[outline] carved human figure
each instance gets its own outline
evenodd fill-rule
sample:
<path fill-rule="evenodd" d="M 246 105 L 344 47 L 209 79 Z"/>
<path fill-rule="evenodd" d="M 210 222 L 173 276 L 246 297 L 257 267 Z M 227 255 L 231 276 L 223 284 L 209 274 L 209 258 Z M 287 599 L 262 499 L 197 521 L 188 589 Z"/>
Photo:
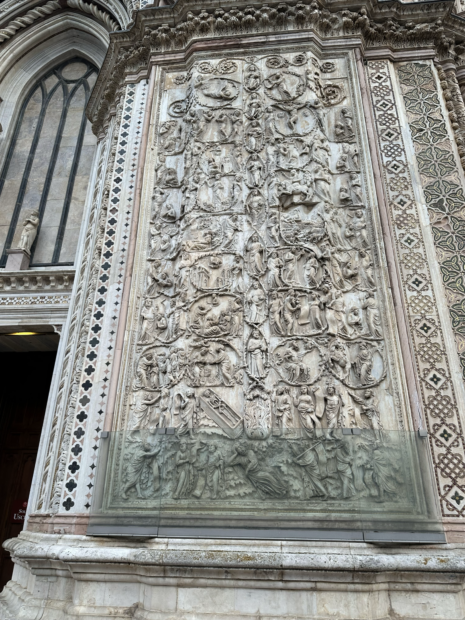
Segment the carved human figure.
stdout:
<path fill-rule="evenodd" d="M 298 284 L 297 275 L 297 262 L 300 257 L 304 255 L 303 251 L 294 251 L 291 249 L 287 249 L 283 255 L 282 277 L 285 283 L 291 285 Z"/>
<path fill-rule="evenodd" d="M 154 363 L 154 357 L 152 352 L 148 352 L 144 355 L 142 355 L 138 363 L 136 373 L 136 380 L 135 378 L 133 389 L 136 390 L 142 389 L 150 386 L 150 372 L 153 367 Z"/>
<path fill-rule="evenodd" d="M 347 227 L 345 235 L 348 237 L 353 248 L 361 250 L 366 250 L 369 246 L 369 242 L 367 237 L 366 224 L 365 218 L 362 210 L 358 209 L 355 213 L 351 222 Z"/>
<path fill-rule="evenodd" d="M 348 377 L 350 370 L 350 365 L 349 354 L 346 345 L 339 340 L 335 340 L 330 346 L 328 351 L 329 365 L 332 371 L 341 379 L 345 379 Z"/>
<path fill-rule="evenodd" d="M 228 313 L 230 317 L 230 324 L 229 335 L 234 337 L 240 335 L 242 324 L 242 314 L 243 308 L 241 299 L 234 298 L 228 306 Z"/>
<path fill-rule="evenodd" d="M 264 255 L 265 251 L 263 245 L 260 241 L 258 235 L 254 234 L 251 238 L 248 243 L 248 264 L 250 273 L 254 276 L 258 276 L 262 274 L 264 270 Z"/>
<path fill-rule="evenodd" d="M 227 465 L 232 466 L 239 465 L 247 478 L 262 497 L 270 496 L 279 498 L 287 496 L 287 487 L 277 471 L 273 468 L 268 468 L 264 465 L 260 463 L 254 451 L 250 448 L 244 445 L 235 445 L 233 454 L 227 461 Z"/>
<path fill-rule="evenodd" d="M 325 402 L 325 412 L 328 429 L 334 429 L 342 426 L 342 408 L 344 404 L 341 396 L 334 385 L 328 385 L 326 389 L 326 393 L 324 398 Z"/>
<path fill-rule="evenodd" d="M 190 251 L 207 251 L 211 249 L 213 240 L 213 235 L 211 231 L 201 231 L 199 237 L 195 240 L 185 242 L 185 248 Z"/>
<path fill-rule="evenodd" d="M 333 209 L 325 213 L 324 218 L 327 233 L 332 246 L 336 249 L 341 250 L 346 250 L 351 248 L 351 245 L 343 233 L 343 227 L 344 227 L 341 210 Z"/>
<path fill-rule="evenodd" d="M 380 445 L 375 445 L 372 454 L 371 466 L 373 471 L 372 478 L 378 489 L 378 501 L 383 502 L 386 494 L 390 498 L 395 497 L 398 493 L 397 489 L 404 481 L 400 469 L 400 464 L 388 459 L 384 448 Z"/>
<path fill-rule="evenodd" d="M 310 287 L 314 287 L 318 285 L 317 277 L 319 269 L 319 261 L 313 253 L 308 259 L 305 264 L 304 269 L 304 276 L 308 286 Z"/>
<path fill-rule="evenodd" d="M 256 91 L 260 86 L 261 81 L 260 76 L 258 69 L 256 65 L 251 64 L 247 67 L 246 74 L 244 80 L 244 84 L 246 88 L 250 91 Z"/>
<path fill-rule="evenodd" d="M 263 175 L 263 166 L 261 161 L 257 154 L 252 154 L 248 161 L 247 168 L 248 181 L 250 186 L 256 188 L 260 187 L 262 181 Z"/>
<path fill-rule="evenodd" d="M 186 442 L 182 441 L 179 446 L 179 450 L 176 454 L 175 460 L 177 477 L 176 486 L 173 496 L 176 499 L 187 497 L 189 496 L 193 488 L 194 483 L 190 452 Z"/>
<path fill-rule="evenodd" d="M 161 351 L 157 356 L 158 376 L 158 386 L 163 387 L 170 384 L 173 380 L 171 373 L 171 367 L 169 357 L 165 351 Z"/>
<path fill-rule="evenodd" d="M 325 317 L 328 328 L 328 334 L 335 336 L 339 334 L 347 335 L 348 331 L 345 319 L 345 305 L 343 296 L 341 292 L 331 289 L 329 285 L 324 285 L 322 288 L 323 296 L 321 300 L 325 307 Z"/>
<path fill-rule="evenodd" d="M 246 129 L 245 142 L 246 148 L 253 152 L 262 150 L 263 144 L 263 128 L 258 120 L 252 120 L 249 124 Z"/>
<path fill-rule="evenodd" d="M 26 253 L 30 254 L 32 246 L 34 242 L 37 235 L 37 230 L 40 222 L 39 217 L 39 212 L 33 209 L 23 222 L 23 227 L 18 245 L 18 249 L 23 249 Z"/>
<path fill-rule="evenodd" d="M 228 249 L 230 250 L 235 248 L 236 237 L 237 233 L 241 231 L 241 226 L 237 216 L 230 216 L 223 219 L 223 226 L 224 236 L 222 246 L 224 250 Z"/>
<path fill-rule="evenodd" d="M 180 424 L 177 430 L 178 435 L 182 435 L 188 433 L 191 437 L 193 436 L 194 420 L 197 403 L 194 389 L 187 389 L 184 396 L 181 392 L 176 395 L 177 399 L 177 406 L 180 416 Z"/>
<path fill-rule="evenodd" d="M 261 193 L 257 190 L 252 190 L 247 200 L 246 207 L 246 211 L 251 218 L 253 222 L 257 222 L 260 216 L 264 211 L 266 206 Z"/>
<path fill-rule="evenodd" d="M 234 260 L 231 270 L 232 280 L 232 286 L 233 292 L 239 293 L 239 294 L 244 292 L 244 285 L 243 276 L 242 261 L 241 257 L 237 255 Z"/>
<path fill-rule="evenodd" d="M 376 287 L 373 269 L 373 262 L 371 256 L 369 252 L 364 250 L 359 250 L 360 264 L 360 275 L 363 287 L 365 288 L 372 289 Z"/>
<path fill-rule="evenodd" d="M 303 469 L 310 484 L 310 489 L 309 487 L 310 497 L 317 496 L 324 500 L 328 498 L 328 492 L 322 480 L 318 457 L 315 451 L 315 445 L 312 446 L 293 458 L 293 462 Z"/>
<path fill-rule="evenodd" d="M 351 203 L 351 194 L 349 189 L 347 185 L 343 184 L 341 184 L 339 191 L 339 197 L 341 204 L 347 205 Z"/>
<path fill-rule="evenodd" d="M 311 390 L 306 386 L 301 386 L 300 393 L 297 398 L 294 398 L 294 405 L 296 408 L 303 426 L 307 430 L 311 431 L 315 428 L 321 428 L 321 423 L 319 419 L 315 414 L 315 406 L 312 394 L 316 388 Z"/>
<path fill-rule="evenodd" d="M 266 296 L 258 281 L 254 281 L 251 289 L 247 296 L 248 314 L 248 320 L 252 323 L 260 323 L 264 321 L 266 317 Z"/>
<path fill-rule="evenodd" d="M 252 93 L 247 100 L 245 107 L 245 115 L 250 119 L 256 119 L 260 118 L 263 112 L 263 106 L 261 102 L 260 96 L 256 93 Z"/>
<path fill-rule="evenodd" d="M 266 351 L 267 349 L 265 341 L 258 330 L 254 330 L 251 337 L 249 339 L 247 344 L 248 364 L 249 373 L 254 377 L 261 378 L 265 376 L 266 372 L 265 368 L 266 364 Z"/>
<path fill-rule="evenodd" d="M 345 499 L 352 497 L 357 493 L 353 482 L 352 459 L 347 444 L 343 441 L 337 441 L 336 448 L 336 454 L 337 472 L 341 481 L 342 487 L 342 498 Z"/>
<path fill-rule="evenodd" d="M 232 369 L 231 361 L 225 350 L 225 346 L 221 343 L 212 343 L 209 350 L 209 354 L 207 358 L 208 363 L 219 368 L 220 380 L 223 385 L 229 386 L 233 386 Z"/>
<path fill-rule="evenodd" d="M 298 344 L 295 342 L 290 342 L 282 354 L 282 363 L 287 375 L 289 382 L 295 383 L 308 380 L 308 368 L 302 360 L 304 353 L 300 352 Z"/>
<path fill-rule="evenodd" d="M 170 425 L 170 391 L 166 388 L 162 388 L 159 394 L 159 398 L 154 409 L 155 416 L 153 420 L 155 427 L 163 428 Z"/>
<path fill-rule="evenodd" d="M 145 429 L 148 427 L 151 408 L 157 401 L 159 396 L 156 392 L 155 396 L 151 393 L 144 390 L 140 390 L 134 394 L 130 420 L 128 427 L 131 433 L 137 430 Z"/>
<path fill-rule="evenodd" d="M 128 499 L 128 492 L 135 487 L 136 489 L 137 498 L 142 499 L 158 491 L 159 487 L 159 470 L 158 465 L 155 460 L 152 465 L 153 485 L 147 494 L 148 495 L 144 495 L 141 488 L 141 484 L 145 466 L 149 460 L 155 459 L 160 452 L 162 445 L 161 443 L 152 447 L 146 442 L 135 442 L 132 449 L 126 453 L 128 456 L 124 473 L 125 482 L 121 491 L 121 495 L 123 499 Z"/>
<path fill-rule="evenodd" d="M 283 301 L 276 291 L 273 291 L 270 295 L 270 305 L 269 309 L 270 317 L 270 325 L 273 333 L 280 335 L 284 335 L 284 331 L 282 322 L 281 318 L 281 314 L 283 309 Z"/>
<path fill-rule="evenodd" d="M 274 399 L 276 420 L 278 428 L 282 435 L 284 429 L 292 427 L 293 420 L 292 417 L 292 398 L 289 393 L 289 387 L 279 386 L 276 390 Z"/>
<path fill-rule="evenodd" d="M 277 214 L 271 214 L 268 221 L 267 227 L 268 235 L 273 245 L 279 245 L 279 219 Z"/>
<path fill-rule="evenodd" d="M 362 396 L 354 392 L 350 392 L 351 396 L 356 403 L 361 406 L 361 413 L 367 416 L 370 422 L 372 428 L 376 431 L 378 431 L 382 429 L 379 410 L 378 403 L 373 390 L 364 390 Z"/>
<path fill-rule="evenodd" d="M 372 337 L 378 339 L 382 338 L 382 328 L 380 315 L 377 302 L 372 292 L 369 292 L 363 301 L 361 306 L 366 312 L 366 319 L 368 327 L 369 332 Z"/>
<path fill-rule="evenodd" d="M 142 344 L 153 341 L 153 333 L 156 316 L 152 301 L 151 299 L 146 299 L 143 307 L 141 311 L 142 323 L 139 341 Z"/>
<path fill-rule="evenodd" d="M 283 261 L 279 257 L 279 255 L 275 252 L 273 252 L 268 260 L 267 267 L 268 265 L 268 285 L 270 289 L 279 288 L 283 286 L 283 283 L 281 277 L 281 270 L 283 266 Z"/>
<path fill-rule="evenodd" d="M 320 165 L 314 168 L 313 173 L 313 177 L 315 188 L 315 195 L 321 200 L 327 203 L 332 203 L 331 190 L 331 177 L 328 168 L 324 167 Z"/>
<path fill-rule="evenodd" d="M 210 489 L 210 495 L 211 499 L 217 499 L 220 487 L 224 481 L 224 460 L 223 456 L 218 448 L 215 444 L 211 443 L 208 447 L 208 453 L 206 467 L 207 479 L 207 483 Z"/>
<path fill-rule="evenodd" d="M 346 172 L 350 170 L 349 159 L 349 144 L 343 142 L 342 147 L 342 152 L 339 157 L 336 163 L 336 168 L 337 172 L 342 173 Z"/>
<path fill-rule="evenodd" d="M 363 341 L 359 343 L 359 349 L 358 354 L 353 364 L 355 374 L 359 379 L 363 386 L 371 383 L 376 380 L 371 374 L 373 367 L 373 350 L 367 343 Z"/>
<path fill-rule="evenodd" d="M 354 201 L 353 201 L 355 205 L 363 205 L 363 197 L 360 178 L 357 173 L 350 173 L 350 179 L 351 189 L 354 196 Z"/>
<path fill-rule="evenodd" d="M 297 298 L 295 291 L 292 288 L 287 295 L 284 300 L 283 309 L 283 315 L 284 323 L 286 327 L 286 334 L 289 336 L 294 335 L 295 331 L 295 322 L 297 318 L 297 313 L 300 307 Z"/>
<path fill-rule="evenodd" d="M 348 332 L 349 336 L 354 337 L 354 335 L 362 331 L 362 319 L 361 312 L 360 308 L 355 305 L 348 307 L 346 320 L 348 328 Z"/>
<path fill-rule="evenodd" d="M 353 117 L 352 113 L 350 109 L 345 107 L 340 110 L 339 117 L 335 124 L 334 132 L 336 141 L 341 142 L 352 141 L 355 135 L 353 128 Z"/>
<path fill-rule="evenodd" d="M 323 329 L 325 325 L 324 324 L 321 313 L 321 303 L 320 298 L 315 292 L 311 292 L 309 296 L 309 319 L 313 329 L 319 331 Z"/>

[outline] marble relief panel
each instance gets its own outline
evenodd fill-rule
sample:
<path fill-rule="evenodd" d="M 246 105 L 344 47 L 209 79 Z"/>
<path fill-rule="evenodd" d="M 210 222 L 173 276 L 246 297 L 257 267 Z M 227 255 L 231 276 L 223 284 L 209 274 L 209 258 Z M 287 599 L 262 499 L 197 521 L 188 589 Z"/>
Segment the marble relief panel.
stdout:
<path fill-rule="evenodd" d="M 135 335 L 129 359 L 124 402 L 119 425 L 142 437 L 158 427 L 176 427 L 179 434 L 191 433 L 193 428 L 218 428 L 233 438 L 241 428 L 249 438 L 292 433 L 313 437 L 322 428 L 356 427 L 375 430 L 402 428 L 405 417 L 396 361 L 395 334 L 391 331 L 386 286 L 381 277 L 382 251 L 377 242 L 376 221 L 358 112 L 347 56 L 321 61 L 306 51 L 248 57 L 198 61 L 186 72 L 167 72 L 155 115 L 152 188 L 147 245 L 140 269 L 138 305 L 134 315 Z"/>

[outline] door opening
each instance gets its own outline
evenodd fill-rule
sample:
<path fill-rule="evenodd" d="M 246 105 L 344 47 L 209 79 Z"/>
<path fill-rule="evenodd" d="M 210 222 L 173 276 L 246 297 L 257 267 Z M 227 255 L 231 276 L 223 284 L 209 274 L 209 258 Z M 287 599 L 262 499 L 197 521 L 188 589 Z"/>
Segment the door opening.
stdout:
<path fill-rule="evenodd" d="M 59 335 L 46 333 L 26 336 L 0 335 L 0 376 L 2 380 L 0 392 L 0 498 L 0 545 L 7 539 L 18 536 L 23 528 L 25 510 L 27 505 L 45 412 L 54 366 Z M 13 564 L 8 553 L 1 547 L 0 552 L 0 592 L 12 576 Z"/>

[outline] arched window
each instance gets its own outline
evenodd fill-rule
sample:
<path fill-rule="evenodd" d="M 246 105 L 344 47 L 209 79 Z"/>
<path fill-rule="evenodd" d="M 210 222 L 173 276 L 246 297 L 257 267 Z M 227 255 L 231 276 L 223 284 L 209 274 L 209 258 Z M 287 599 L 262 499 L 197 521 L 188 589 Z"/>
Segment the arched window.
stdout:
<path fill-rule="evenodd" d="M 5 266 L 7 249 L 16 246 L 21 233 L 24 216 L 32 210 L 38 210 L 40 217 L 38 234 L 31 251 L 31 266 L 73 265 L 96 141 L 85 115 L 85 108 L 98 71 L 94 65 L 81 58 L 74 58 L 60 64 L 41 78 L 31 89 L 22 103 L 0 176 L 0 245 L 3 249 L 0 266 Z"/>

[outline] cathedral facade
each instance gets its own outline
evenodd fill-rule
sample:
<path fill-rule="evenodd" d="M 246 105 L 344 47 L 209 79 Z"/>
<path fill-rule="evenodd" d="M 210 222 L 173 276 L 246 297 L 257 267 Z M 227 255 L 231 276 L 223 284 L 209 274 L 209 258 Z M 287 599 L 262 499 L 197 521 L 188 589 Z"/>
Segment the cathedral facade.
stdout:
<path fill-rule="evenodd" d="M 0 414 L 0 487 L 3 491 L 0 618 L 7 620 L 136 618 L 145 620 L 452 619 L 465 618 L 465 17 L 460 0 L 352 3 L 342 0 L 275 3 L 184 0 L 160 5 L 141 0 L 4 0 L 0 5 L 0 361 L 4 382 Z"/>

